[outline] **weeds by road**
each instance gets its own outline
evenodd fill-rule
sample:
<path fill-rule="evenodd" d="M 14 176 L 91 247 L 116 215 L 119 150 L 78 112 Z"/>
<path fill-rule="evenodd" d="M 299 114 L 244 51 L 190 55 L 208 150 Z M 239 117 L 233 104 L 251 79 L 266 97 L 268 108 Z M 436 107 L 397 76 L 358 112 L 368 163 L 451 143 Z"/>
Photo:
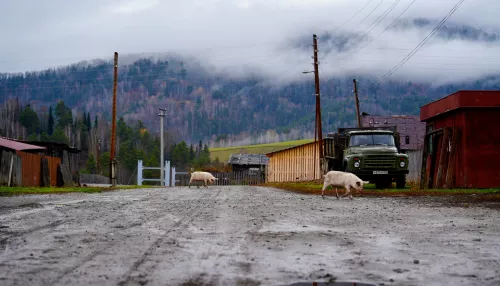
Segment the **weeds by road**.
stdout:
<path fill-rule="evenodd" d="M 17 195 L 38 194 L 58 194 L 79 192 L 84 193 L 98 193 L 102 192 L 118 190 L 131 189 L 144 188 L 144 186 L 130 186 L 108 187 L 53 187 L 8 187 L 0 186 L 0 196 L 13 196 Z"/>
<path fill-rule="evenodd" d="M 417 184 L 413 183 L 407 183 L 408 187 L 404 189 L 398 189 L 394 188 L 386 189 L 376 189 L 374 185 L 372 184 L 365 185 L 363 193 L 359 193 L 353 190 L 353 196 L 392 197 L 405 197 L 428 196 L 441 196 L 461 198 L 465 197 L 473 201 L 491 201 L 500 202 L 500 189 L 427 189 L 421 190 Z M 273 183 L 266 183 L 265 186 L 301 193 L 315 195 L 320 195 L 323 184 L 323 180 L 315 180 L 317 181 L 297 182 Z M 330 186 L 325 192 L 325 195 L 334 195 L 335 193 L 334 189 Z M 343 194 L 344 190 L 339 190 L 339 195 Z"/>

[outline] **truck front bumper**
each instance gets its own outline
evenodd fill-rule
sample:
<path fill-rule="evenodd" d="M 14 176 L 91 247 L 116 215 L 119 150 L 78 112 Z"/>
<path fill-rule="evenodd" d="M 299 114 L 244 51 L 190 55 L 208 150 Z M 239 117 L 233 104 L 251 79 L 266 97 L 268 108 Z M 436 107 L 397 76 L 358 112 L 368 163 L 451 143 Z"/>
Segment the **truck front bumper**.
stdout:
<path fill-rule="evenodd" d="M 409 170 L 348 170 L 352 173 L 364 180 L 368 180 L 385 177 L 389 178 L 394 178 L 400 176 L 405 175 L 409 173 Z"/>

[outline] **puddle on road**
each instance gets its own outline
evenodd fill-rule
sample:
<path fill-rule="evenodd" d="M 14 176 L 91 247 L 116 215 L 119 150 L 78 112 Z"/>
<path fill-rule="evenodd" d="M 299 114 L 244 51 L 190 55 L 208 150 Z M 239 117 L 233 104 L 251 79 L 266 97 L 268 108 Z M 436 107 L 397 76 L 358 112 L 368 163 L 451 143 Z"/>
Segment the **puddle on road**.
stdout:
<path fill-rule="evenodd" d="M 359 282 L 300 282 L 296 283 L 283 285 L 280 286 L 321 286 L 325 285 L 332 286 L 376 286 L 376 284 L 365 283 Z"/>

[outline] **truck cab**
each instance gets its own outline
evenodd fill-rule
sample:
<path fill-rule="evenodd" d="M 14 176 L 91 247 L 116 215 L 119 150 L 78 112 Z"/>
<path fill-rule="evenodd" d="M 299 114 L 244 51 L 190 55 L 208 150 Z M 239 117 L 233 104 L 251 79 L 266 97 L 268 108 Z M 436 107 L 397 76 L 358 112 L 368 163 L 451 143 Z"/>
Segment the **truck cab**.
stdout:
<path fill-rule="evenodd" d="M 399 141 L 394 130 L 369 129 L 357 128 L 353 130 L 343 130 L 332 137 L 333 141 L 329 143 L 335 146 L 328 146 L 328 143 L 325 144 L 325 157 L 328 161 L 328 169 L 349 172 L 354 174 L 365 181 L 375 182 L 377 188 L 385 188 L 390 186 L 395 180 L 397 188 L 404 188 L 406 184 L 406 176 L 409 172 L 408 167 L 408 156 L 399 152 Z"/>

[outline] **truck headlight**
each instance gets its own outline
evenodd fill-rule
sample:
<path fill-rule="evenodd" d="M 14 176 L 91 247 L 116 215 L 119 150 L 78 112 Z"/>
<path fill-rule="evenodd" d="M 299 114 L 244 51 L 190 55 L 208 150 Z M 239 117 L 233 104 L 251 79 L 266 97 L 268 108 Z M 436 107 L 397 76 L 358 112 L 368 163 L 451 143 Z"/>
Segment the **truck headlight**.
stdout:
<path fill-rule="evenodd" d="M 403 168 L 406 166 L 406 163 L 403 161 L 400 162 L 400 167 Z"/>
<path fill-rule="evenodd" d="M 359 162 L 355 162 L 354 165 L 354 167 L 359 168 L 360 164 Z"/>

